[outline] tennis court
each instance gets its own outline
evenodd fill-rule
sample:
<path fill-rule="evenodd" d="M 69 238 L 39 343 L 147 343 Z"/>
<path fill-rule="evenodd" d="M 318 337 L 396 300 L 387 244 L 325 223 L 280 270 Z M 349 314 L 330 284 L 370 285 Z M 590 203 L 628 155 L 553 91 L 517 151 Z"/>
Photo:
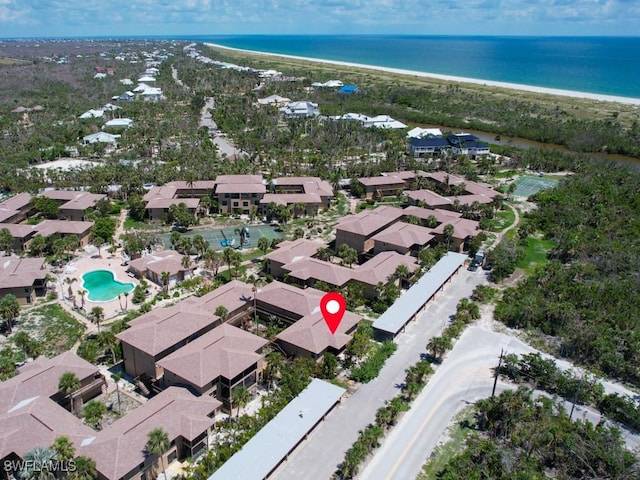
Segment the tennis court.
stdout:
<path fill-rule="evenodd" d="M 558 184 L 558 180 L 544 177 L 525 176 L 520 178 L 516 181 L 516 189 L 514 193 L 515 196 L 528 197 L 536 193 L 541 190 L 554 187 Z"/>
<path fill-rule="evenodd" d="M 201 235 L 204 239 L 208 241 L 211 247 L 217 250 L 223 249 L 225 245 L 231 246 L 236 248 L 240 246 L 240 238 L 239 231 L 242 226 L 236 227 L 229 227 L 214 229 L 196 230 L 190 231 L 181 235 L 192 237 L 196 235 Z M 276 239 L 282 238 L 284 234 L 275 231 L 274 227 L 263 225 L 258 226 L 248 226 L 249 234 L 245 247 L 256 247 L 258 238 L 265 237 L 270 241 Z M 162 237 L 166 248 L 171 248 L 170 238 L 170 234 L 166 234 Z"/>

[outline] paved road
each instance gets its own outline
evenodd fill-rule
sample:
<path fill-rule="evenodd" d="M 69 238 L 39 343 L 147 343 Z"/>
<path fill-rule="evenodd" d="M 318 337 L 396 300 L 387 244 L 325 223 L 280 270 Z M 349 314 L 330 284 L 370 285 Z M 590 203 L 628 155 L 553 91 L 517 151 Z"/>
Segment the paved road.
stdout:
<path fill-rule="evenodd" d="M 224 138 L 220 133 L 216 124 L 211 115 L 211 110 L 215 108 L 214 98 L 208 97 L 205 100 L 205 104 L 202 109 L 199 127 L 206 127 L 212 136 L 212 141 L 217 147 L 220 155 L 226 154 L 228 159 L 237 158 L 246 155 L 245 153 L 238 149 Z"/>
<path fill-rule="evenodd" d="M 327 418 L 293 454 L 273 477 L 279 480 L 298 479 L 313 480 L 311 479 L 326 480 L 333 474 L 342 460 L 346 451 L 357 438 L 358 432 L 374 421 L 377 409 L 397 394 L 405 376 L 405 369 L 419 360 L 421 354 L 425 354 L 425 345 L 432 336 L 440 334 L 444 324 L 455 312 L 456 304 L 461 298 L 469 296 L 477 285 L 483 281 L 484 275 L 480 272 L 472 272 L 462 269 L 451 284 L 447 285 L 444 291 L 428 308 L 418 320 L 407 327 L 406 332 L 397 337 L 398 348 L 395 354 L 389 359 L 377 378 L 371 382 L 362 386 L 350 397 L 344 400 L 341 406 L 332 411 Z"/>
<path fill-rule="evenodd" d="M 381 447 L 358 477 L 362 480 L 403 480 L 415 478 L 456 413 L 466 406 L 480 399 L 490 396 L 493 383 L 492 368 L 496 366 L 501 349 L 509 353 L 530 353 L 536 350 L 513 337 L 473 326 L 467 329 L 421 393 L 414 402 L 410 411 L 405 415 L 388 436 Z M 588 408 L 576 407 L 573 418 L 585 418 L 594 423 L 600 422 L 600 414 Z M 626 440 L 631 448 L 640 446 L 640 437 L 623 431 Z M 625 391 L 622 387 L 607 383 L 604 388 L 608 391 Z M 515 385 L 499 382 L 497 391 L 516 388 Z M 570 412 L 571 404 L 565 401 L 565 408 Z M 568 367 L 569 363 L 563 362 L 563 367 Z"/>

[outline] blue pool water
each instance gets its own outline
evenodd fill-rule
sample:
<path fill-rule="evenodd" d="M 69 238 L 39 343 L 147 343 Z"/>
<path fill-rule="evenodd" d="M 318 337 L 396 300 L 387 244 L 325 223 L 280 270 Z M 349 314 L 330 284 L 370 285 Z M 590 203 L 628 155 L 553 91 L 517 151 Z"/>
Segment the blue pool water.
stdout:
<path fill-rule="evenodd" d="M 132 291 L 134 287 L 133 283 L 128 282 L 124 283 L 116 280 L 113 273 L 107 270 L 96 270 L 87 273 L 82 276 L 83 280 L 83 287 L 88 293 L 87 297 L 89 301 L 100 302 L 110 301 L 116 298 L 121 294 Z"/>

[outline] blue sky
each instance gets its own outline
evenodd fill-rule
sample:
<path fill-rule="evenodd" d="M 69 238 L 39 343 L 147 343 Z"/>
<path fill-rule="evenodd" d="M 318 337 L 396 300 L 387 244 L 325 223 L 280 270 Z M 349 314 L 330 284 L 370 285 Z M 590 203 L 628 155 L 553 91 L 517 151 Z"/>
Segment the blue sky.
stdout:
<path fill-rule="evenodd" d="M 105 0 L 0 0 L 0 37 L 132 35 L 299 34 L 402 34 L 503 35 L 640 35 L 640 0 Z"/>

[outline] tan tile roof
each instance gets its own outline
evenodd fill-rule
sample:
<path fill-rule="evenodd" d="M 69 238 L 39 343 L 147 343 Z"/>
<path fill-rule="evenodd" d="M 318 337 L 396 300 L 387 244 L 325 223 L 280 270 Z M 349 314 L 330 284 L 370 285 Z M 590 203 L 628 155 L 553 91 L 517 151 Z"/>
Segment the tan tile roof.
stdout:
<path fill-rule="evenodd" d="M 186 181 L 182 180 L 183 181 L 173 181 L 166 184 L 165 186 L 174 187 L 178 190 L 187 191 L 183 193 L 188 193 L 192 190 L 213 190 L 216 182 L 213 180 L 197 180 L 193 182 L 193 185 Z"/>
<path fill-rule="evenodd" d="M 349 215 L 341 219 L 335 229 L 368 237 L 382 230 L 397 220 L 400 216 L 396 218 L 381 214 L 378 214 L 373 211 L 365 210 L 355 215 Z"/>
<path fill-rule="evenodd" d="M 250 183 L 243 184 L 241 183 L 230 183 L 218 184 L 217 182 L 215 192 L 216 194 L 235 193 L 247 193 L 245 194 L 254 193 L 266 193 L 266 186 L 262 184 Z"/>
<path fill-rule="evenodd" d="M 170 185 L 166 185 L 164 186 L 154 186 L 143 196 L 143 200 L 146 202 L 159 199 L 170 199 L 174 198 L 177 192 L 177 187 Z"/>
<path fill-rule="evenodd" d="M 450 205 L 454 202 L 448 197 L 444 197 L 430 190 L 422 189 L 423 190 L 406 191 L 405 193 L 407 197 L 416 202 L 426 202 L 427 205 Z"/>
<path fill-rule="evenodd" d="M 170 442 L 181 436 L 188 440 L 192 440 L 212 426 L 215 421 L 208 416 L 221 406 L 221 402 L 209 396 L 196 397 L 182 387 L 170 387 L 115 422 L 103 431 L 97 433 L 95 440 L 77 450 L 77 454 L 92 457 L 96 462 L 97 470 L 109 480 L 118 480 L 139 465 L 145 462 L 147 437 L 148 433 L 155 428 L 162 428 L 168 435 Z"/>
<path fill-rule="evenodd" d="M 28 205 L 32 201 L 32 196 L 28 193 L 24 192 L 16 195 L 12 197 L 7 199 L 0 203 L 0 211 L 16 211 L 20 210 Z"/>
<path fill-rule="evenodd" d="M 451 204 L 454 204 L 457 199 L 461 205 L 471 205 L 475 202 L 478 202 L 480 204 L 487 204 L 492 203 L 493 199 L 491 196 L 476 194 L 469 194 L 471 195 L 466 195 L 447 197 L 451 200 Z"/>
<path fill-rule="evenodd" d="M 71 352 L 65 352 L 53 358 L 40 357 L 36 360 L 22 367 L 18 375 L 0 383 L 0 413 L 8 411 L 23 401 L 38 396 L 48 398 L 54 395 L 59 391 L 58 386 L 59 380 L 63 373 L 74 372 L 80 380 L 92 377 L 98 372 L 98 368 Z"/>
<path fill-rule="evenodd" d="M 328 182 L 317 177 L 280 177 L 273 180 L 274 185 L 279 186 L 301 186 L 304 190 L 305 193 L 314 193 L 323 196 L 333 196 L 333 189 Z"/>
<path fill-rule="evenodd" d="M 406 248 L 410 248 L 414 246 L 424 246 L 435 237 L 431 233 L 431 229 L 417 225 L 400 222 L 390 225 L 390 226 L 372 237 L 375 242 L 379 242 Z"/>
<path fill-rule="evenodd" d="M 283 269 L 288 271 L 290 277 L 305 281 L 310 279 L 317 280 L 339 287 L 343 286 L 353 277 L 354 270 L 328 262 L 313 258 L 305 257 L 282 266 Z"/>
<path fill-rule="evenodd" d="M 217 184 L 263 184 L 263 177 L 260 175 L 217 175 L 215 182 Z"/>
<path fill-rule="evenodd" d="M 301 289 L 275 280 L 259 290 L 257 294 L 257 300 L 258 306 L 264 308 L 273 307 L 285 310 L 300 317 L 319 311 L 319 306 L 321 298 L 325 295 L 325 292 L 312 288 Z"/>
<path fill-rule="evenodd" d="M 116 335 L 118 339 L 152 356 L 156 356 L 177 344 L 202 331 L 220 319 L 216 316 L 202 307 L 197 299 L 189 298 L 169 307 L 155 309 L 129 322 L 130 328 Z"/>
<path fill-rule="evenodd" d="M 260 201 L 260 204 L 266 204 L 273 203 L 277 205 L 289 205 L 298 203 L 311 204 L 322 204 L 322 199 L 318 194 L 312 193 L 276 193 L 272 194 L 265 194 Z"/>
<path fill-rule="evenodd" d="M 36 280 L 43 280 L 48 272 L 44 268 L 45 259 L 41 258 L 21 258 L 13 256 L 0 257 L 0 289 L 27 287 L 31 287 Z"/>
<path fill-rule="evenodd" d="M 460 218 L 454 220 L 442 223 L 437 228 L 433 229 L 433 233 L 438 234 L 444 234 L 444 227 L 448 224 L 454 225 L 454 231 L 453 238 L 463 240 L 469 237 L 476 237 L 480 232 L 479 222 L 472 220 Z"/>
<path fill-rule="evenodd" d="M 0 413 L 0 458 L 5 458 L 13 453 L 23 458 L 25 454 L 36 447 L 51 445 L 57 437 L 64 435 L 70 439 L 78 450 L 83 442 L 90 441 L 97 433 L 64 408 L 48 398 L 35 396 L 26 400 L 9 411 L 3 409 Z"/>
<path fill-rule="evenodd" d="M 369 260 L 358 267 L 354 274 L 353 278 L 359 282 L 374 286 L 380 282 L 387 283 L 390 276 L 394 274 L 398 265 L 402 264 L 407 266 L 409 272 L 413 272 L 418 266 L 416 263 L 415 258 L 392 251 L 379 253 Z"/>
<path fill-rule="evenodd" d="M 258 353 L 269 341 L 250 333 L 228 324 L 222 324 L 168 356 L 158 362 L 157 364 L 199 388 L 203 388 L 215 381 L 221 376 L 227 379 L 232 379 L 258 362 L 262 355 Z"/>
<path fill-rule="evenodd" d="M 440 223 L 447 221 L 450 221 L 456 218 L 460 218 L 463 214 L 461 213 L 448 210 L 438 209 L 432 209 L 424 208 L 417 206 L 409 206 L 404 209 L 405 216 L 411 215 L 419 218 L 425 220 L 432 216 Z"/>
<path fill-rule="evenodd" d="M 189 209 L 195 209 L 199 206 L 200 200 L 199 198 L 153 198 L 147 202 L 146 207 L 148 209 L 160 209 L 169 208 L 173 205 L 183 204 Z"/>
<path fill-rule="evenodd" d="M 405 187 L 405 181 L 401 178 L 394 176 L 377 176 L 375 177 L 363 177 L 358 179 L 359 183 L 366 186 L 382 186 L 397 185 L 399 189 Z"/>
<path fill-rule="evenodd" d="M 284 241 L 278 244 L 277 249 L 265 256 L 266 259 L 283 264 L 289 263 L 293 261 L 297 258 L 314 256 L 319 248 L 325 247 L 325 244 L 310 240 L 304 239 L 300 239 L 293 241 Z"/>
<path fill-rule="evenodd" d="M 247 284 L 236 280 L 230 282 L 221 286 L 199 298 L 199 303 L 203 309 L 214 313 L 218 306 L 224 306 L 230 313 L 245 306 L 253 299 L 252 285 Z"/>
<path fill-rule="evenodd" d="M 64 234 L 84 235 L 88 234 L 94 222 L 62 220 L 51 220 L 47 219 L 34 226 L 36 233 L 46 237 L 57 233 Z"/>
<path fill-rule="evenodd" d="M 35 233 L 34 225 L 19 224 L 5 223 L 0 223 L 0 230 L 6 228 L 11 233 L 14 238 L 20 239 L 24 239 Z"/>
<path fill-rule="evenodd" d="M 140 272 L 150 271 L 160 276 L 164 272 L 168 272 L 171 276 L 183 271 L 187 270 L 182 266 L 182 262 L 184 256 L 173 250 L 165 250 L 143 256 L 130 262 L 130 267 Z"/>
<path fill-rule="evenodd" d="M 464 183 L 465 185 L 465 191 L 473 195 L 483 195 L 492 198 L 500 193 L 491 188 L 487 185 L 468 180 L 445 172 L 434 172 L 432 173 L 428 173 L 427 176 L 442 184 L 446 184 L 448 179 L 448 184 L 452 186 L 458 185 Z"/>
<path fill-rule="evenodd" d="M 343 349 L 351 339 L 352 335 L 345 333 L 352 330 L 358 324 L 362 317 L 351 312 L 347 311 L 344 316 L 335 334 L 331 333 L 323 318 L 321 313 L 317 313 L 306 316 L 300 319 L 276 336 L 277 339 L 296 346 L 314 354 L 322 354 L 327 348 L 331 347 L 339 351 Z"/>
<path fill-rule="evenodd" d="M 60 209 L 73 210 L 77 210 L 81 211 L 95 206 L 96 202 L 106 197 L 106 195 L 80 191 L 60 190 L 47 190 L 42 193 L 42 196 L 58 201 L 66 202 L 60 205 Z"/>

